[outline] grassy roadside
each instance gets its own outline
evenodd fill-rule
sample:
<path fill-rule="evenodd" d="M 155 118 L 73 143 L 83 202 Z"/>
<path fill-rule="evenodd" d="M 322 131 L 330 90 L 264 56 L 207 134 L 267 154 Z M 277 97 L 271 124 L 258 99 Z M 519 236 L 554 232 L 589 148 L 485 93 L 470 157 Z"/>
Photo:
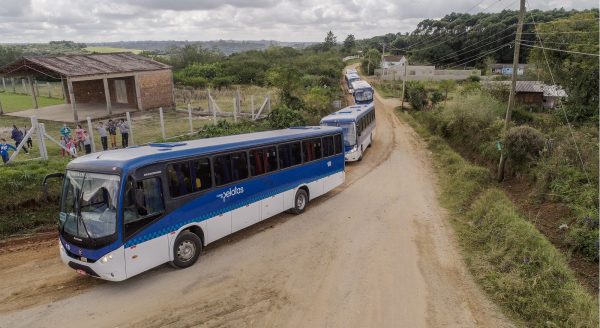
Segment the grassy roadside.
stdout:
<path fill-rule="evenodd" d="M 525 327 L 598 327 L 598 304 L 579 283 L 568 266 L 565 257 L 530 223 L 521 216 L 515 206 L 505 194 L 493 185 L 489 171 L 485 168 L 470 164 L 451 148 L 443 139 L 432 135 L 409 115 L 398 112 L 399 117 L 410 124 L 428 144 L 434 156 L 434 165 L 438 172 L 442 204 L 448 208 L 466 262 L 475 279 L 494 301 L 502 307 L 506 314 Z"/>

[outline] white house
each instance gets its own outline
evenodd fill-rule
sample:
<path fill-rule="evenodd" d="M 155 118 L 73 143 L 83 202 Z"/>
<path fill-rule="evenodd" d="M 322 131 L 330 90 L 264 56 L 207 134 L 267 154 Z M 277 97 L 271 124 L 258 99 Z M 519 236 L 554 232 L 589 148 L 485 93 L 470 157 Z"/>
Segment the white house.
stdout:
<path fill-rule="evenodd" d="M 405 65 L 406 61 L 407 61 L 405 57 L 403 56 L 392 55 L 382 56 L 381 68 L 385 69 L 389 68 L 393 66 L 401 66 Z"/>

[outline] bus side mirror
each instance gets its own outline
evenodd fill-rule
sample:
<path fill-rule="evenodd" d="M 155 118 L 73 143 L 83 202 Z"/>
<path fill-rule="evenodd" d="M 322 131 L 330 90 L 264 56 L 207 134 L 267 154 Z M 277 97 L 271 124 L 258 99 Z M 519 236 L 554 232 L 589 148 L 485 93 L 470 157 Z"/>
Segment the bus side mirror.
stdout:
<path fill-rule="evenodd" d="M 54 174 L 49 174 L 44 177 L 43 184 L 43 192 L 44 200 L 47 201 L 48 201 L 48 180 L 53 178 L 57 178 L 64 179 L 65 176 L 64 173 L 52 173 Z"/>

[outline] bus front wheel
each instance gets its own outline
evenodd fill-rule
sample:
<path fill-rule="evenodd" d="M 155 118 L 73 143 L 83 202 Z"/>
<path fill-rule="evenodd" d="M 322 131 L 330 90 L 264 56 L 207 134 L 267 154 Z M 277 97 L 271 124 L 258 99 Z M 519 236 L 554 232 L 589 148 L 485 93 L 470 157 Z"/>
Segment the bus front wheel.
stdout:
<path fill-rule="evenodd" d="M 303 189 L 299 189 L 296 193 L 294 202 L 294 206 L 290 211 L 294 214 L 299 214 L 303 213 L 309 200 L 307 192 Z"/>
<path fill-rule="evenodd" d="M 194 264 L 197 260 L 202 250 L 202 243 L 200 238 L 195 234 L 191 232 L 187 231 L 183 231 L 175 240 L 173 252 L 174 252 L 174 259 L 171 263 L 174 267 L 179 268 L 186 268 Z"/>

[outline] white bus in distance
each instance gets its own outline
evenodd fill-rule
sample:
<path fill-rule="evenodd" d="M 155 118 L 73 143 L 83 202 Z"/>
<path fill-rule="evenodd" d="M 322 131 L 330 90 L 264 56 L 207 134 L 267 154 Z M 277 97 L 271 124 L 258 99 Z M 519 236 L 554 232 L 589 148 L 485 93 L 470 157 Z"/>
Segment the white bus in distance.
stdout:
<path fill-rule="evenodd" d="M 362 160 L 364 152 L 371 145 L 376 132 L 375 108 L 373 102 L 369 102 L 371 103 L 349 106 L 320 119 L 320 125 L 325 126 L 334 126 L 341 127 L 343 131 L 345 156 L 345 160 L 350 162 Z"/>

